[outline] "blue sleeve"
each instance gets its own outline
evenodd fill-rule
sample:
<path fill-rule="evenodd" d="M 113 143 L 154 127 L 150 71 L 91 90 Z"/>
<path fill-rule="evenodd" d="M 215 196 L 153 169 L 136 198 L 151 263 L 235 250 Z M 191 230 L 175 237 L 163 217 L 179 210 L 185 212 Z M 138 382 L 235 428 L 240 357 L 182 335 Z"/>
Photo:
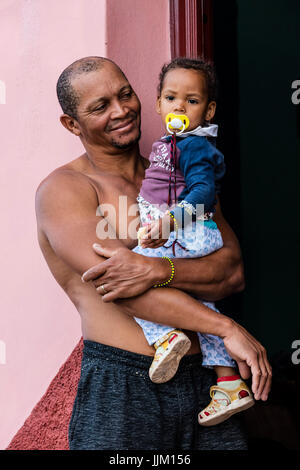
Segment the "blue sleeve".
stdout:
<path fill-rule="evenodd" d="M 180 151 L 179 166 L 183 174 L 187 188 L 183 191 L 184 195 L 183 200 L 171 211 L 176 219 L 182 227 L 183 225 L 185 211 L 190 216 L 196 214 L 197 204 L 204 204 L 204 213 L 213 211 L 215 203 L 216 188 L 215 185 L 215 175 L 216 163 L 219 167 L 223 160 L 223 155 L 204 137 L 193 136 L 192 138 L 187 138 L 177 144 Z"/>

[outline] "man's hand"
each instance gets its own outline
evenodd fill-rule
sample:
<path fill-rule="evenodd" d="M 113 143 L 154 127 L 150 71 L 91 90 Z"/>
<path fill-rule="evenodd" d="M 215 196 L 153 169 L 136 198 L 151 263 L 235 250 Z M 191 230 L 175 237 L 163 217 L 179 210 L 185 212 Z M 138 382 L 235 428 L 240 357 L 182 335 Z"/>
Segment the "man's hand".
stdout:
<path fill-rule="evenodd" d="M 111 248 L 105 248 L 98 244 L 94 244 L 93 249 L 99 255 L 108 259 L 92 267 L 82 275 L 82 282 L 93 281 L 97 291 L 101 294 L 104 302 L 108 302 L 123 298 L 133 297 L 143 293 L 154 285 L 160 278 L 156 279 L 158 274 L 152 266 L 151 261 L 155 264 L 155 260 L 135 253 L 125 247 Z M 106 290 L 107 294 L 103 295 Z"/>
<path fill-rule="evenodd" d="M 225 336 L 222 335 L 225 347 L 230 355 L 237 363 L 241 377 L 244 379 L 249 379 L 251 371 L 252 377 L 252 390 L 256 400 L 262 399 L 263 401 L 267 400 L 271 388 L 272 374 L 272 368 L 268 361 L 266 351 L 264 347 L 249 333 L 240 325 L 235 322 L 230 320 L 231 326 Z"/>

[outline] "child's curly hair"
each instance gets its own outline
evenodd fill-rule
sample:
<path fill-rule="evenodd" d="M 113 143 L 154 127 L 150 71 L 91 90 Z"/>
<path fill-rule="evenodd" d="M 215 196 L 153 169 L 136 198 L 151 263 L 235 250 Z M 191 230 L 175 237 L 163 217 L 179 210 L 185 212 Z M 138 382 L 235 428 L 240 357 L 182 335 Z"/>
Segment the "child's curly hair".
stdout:
<path fill-rule="evenodd" d="M 170 62 L 164 65 L 161 70 L 159 77 L 159 84 L 157 89 L 158 97 L 160 97 L 164 83 L 165 76 L 169 71 L 177 68 L 192 69 L 200 72 L 204 74 L 207 83 L 208 101 L 217 101 L 217 79 L 214 66 L 212 63 L 201 59 L 195 59 L 184 57 L 179 57 L 174 59 Z"/>

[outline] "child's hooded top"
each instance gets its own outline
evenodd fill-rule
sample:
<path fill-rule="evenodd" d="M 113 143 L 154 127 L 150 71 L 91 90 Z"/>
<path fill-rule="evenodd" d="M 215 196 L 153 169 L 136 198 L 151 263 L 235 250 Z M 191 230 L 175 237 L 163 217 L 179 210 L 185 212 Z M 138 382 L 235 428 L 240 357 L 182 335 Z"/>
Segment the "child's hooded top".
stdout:
<path fill-rule="evenodd" d="M 206 127 L 200 126 L 192 131 L 186 132 L 176 137 L 177 145 L 176 184 L 177 203 L 171 212 L 177 220 L 183 223 L 185 210 L 190 215 L 196 215 L 197 204 L 204 204 L 204 213 L 213 213 L 216 200 L 216 194 L 220 188 L 219 180 L 225 175 L 224 155 L 215 147 L 218 125 L 210 125 Z M 140 194 L 145 200 L 153 204 L 167 204 L 169 191 L 171 144 L 171 138 L 169 134 L 153 144 L 149 159 L 150 165 L 146 171 Z M 172 181 L 174 182 L 173 170 L 172 166 Z M 170 206 L 175 202 L 173 197 Z M 173 187 L 172 183 L 172 195 L 174 195 Z"/>

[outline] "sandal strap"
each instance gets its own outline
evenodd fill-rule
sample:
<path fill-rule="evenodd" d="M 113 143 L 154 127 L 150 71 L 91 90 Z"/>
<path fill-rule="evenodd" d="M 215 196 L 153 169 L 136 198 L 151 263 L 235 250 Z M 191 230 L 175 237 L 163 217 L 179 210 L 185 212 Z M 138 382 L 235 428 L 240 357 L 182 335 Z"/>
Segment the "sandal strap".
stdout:
<path fill-rule="evenodd" d="M 232 400 L 229 393 L 226 393 L 230 391 L 226 391 L 222 388 L 217 386 L 214 386 L 210 387 L 210 397 L 213 398 L 215 393 L 214 392 L 218 391 L 224 395 L 225 395 L 229 402 L 230 404 Z"/>
<path fill-rule="evenodd" d="M 168 340 L 172 333 L 177 333 L 175 334 L 182 333 L 182 332 L 178 330 L 172 330 L 172 331 L 159 338 L 154 344 L 155 349 L 156 349 L 166 341 Z"/>
<path fill-rule="evenodd" d="M 251 393 L 249 389 L 246 384 L 242 381 L 238 387 L 232 390 L 226 390 L 220 387 L 216 386 L 212 386 L 210 389 L 210 395 L 213 399 L 214 393 L 216 391 L 218 391 L 225 395 L 229 400 L 230 403 L 240 398 L 238 394 L 242 391 L 246 391 L 250 397 Z"/>

